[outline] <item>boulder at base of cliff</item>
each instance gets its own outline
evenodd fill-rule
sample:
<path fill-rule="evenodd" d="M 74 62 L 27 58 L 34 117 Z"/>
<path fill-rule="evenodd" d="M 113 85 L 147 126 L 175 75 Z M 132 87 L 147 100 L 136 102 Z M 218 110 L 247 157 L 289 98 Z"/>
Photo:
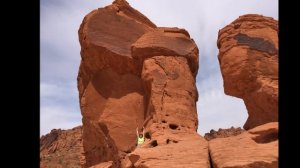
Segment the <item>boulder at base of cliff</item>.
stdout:
<path fill-rule="evenodd" d="M 239 135 L 225 138 L 217 138 L 209 141 L 209 150 L 212 162 L 215 168 L 272 168 L 278 168 L 278 122 L 272 122 L 254 128 L 250 130 L 246 131 Z"/>

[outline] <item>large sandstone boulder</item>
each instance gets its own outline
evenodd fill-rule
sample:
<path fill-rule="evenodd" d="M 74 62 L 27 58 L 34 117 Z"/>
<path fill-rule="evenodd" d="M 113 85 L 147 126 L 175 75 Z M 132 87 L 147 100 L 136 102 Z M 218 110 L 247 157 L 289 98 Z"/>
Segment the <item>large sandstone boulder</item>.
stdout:
<path fill-rule="evenodd" d="M 79 30 L 79 38 L 81 46 L 81 62 L 78 77 L 78 86 L 81 110 L 83 117 L 83 143 L 86 161 L 84 166 L 88 167 L 100 162 L 115 160 L 114 156 L 119 156 L 105 145 L 113 138 L 113 142 L 109 142 L 113 146 L 110 148 L 116 148 L 123 152 L 128 152 L 134 147 L 136 138 L 135 131 L 137 124 L 141 126 L 144 120 L 144 91 L 142 85 L 142 81 L 139 76 L 138 65 L 132 58 L 131 53 L 131 44 L 135 42 L 140 36 L 156 27 L 153 23 L 140 13 L 129 6 L 127 2 L 120 0 L 104 8 L 100 8 L 89 13 L 84 19 Z M 89 132 L 94 134 L 85 134 L 85 132 Z M 105 140 L 107 143 L 100 143 Z"/>
<path fill-rule="evenodd" d="M 278 122 L 272 122 L 254 128 L 244 132 L 242 134 L 225 138 L 219 138 L 213 139 L 209 141 L 209 150 L 212 162 L 214 168 L 278 168 Z"/>
<path fill-rule="evenodd" d="M 194 41 L 186 30 L 177 28 L 158 27 L 143 15 L 134 9 L 124 0 L 115 0 L 112 5 L 92 11 L 84 19 L 79 30 L 79 37 L 81 48 L 81 62 L 78 75 L 78 85 L 81 113 L 83 117 L 83 136 L 84 160 L 82 166 L 87 167 L 96 166 L 101 167 L 105 166 L 122 167 L 131 166 L 135 164 L 146 167 L 198 167 L 209 167 L 208 145 L 204 138 L 196 133 L 198 125 L 196 106 L 198 95 L 195 80 L 198 69 L 198 49 Z M 136 150 L 136 128 L 145 127 L 147 141 L 144 146 Z M 189 155 L 189 159 L 184 157 Z"/>
<path fill-rule="evenodd" d="M 272 18 L 253 14 L 250 14 L 241 16 L 230 24 L 219 31 L 218 39 L 219 57 L 218 55 L 221 70 L 224 82 L 224 88 L 225 94 L 241 98 L 244 100 L 249 115 L 244 127 L 246 130 L 269 122 L 278 121 L 278 22 Z"/>

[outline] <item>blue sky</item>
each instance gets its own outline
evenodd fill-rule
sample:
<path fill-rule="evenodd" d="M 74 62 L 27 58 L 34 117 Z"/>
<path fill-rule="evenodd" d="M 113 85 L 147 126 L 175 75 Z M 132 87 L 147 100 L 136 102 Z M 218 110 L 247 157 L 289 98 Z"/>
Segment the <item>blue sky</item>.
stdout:
<path fill-rule="evenodd" d="M 202 135 L 212 129 L 225 128 L 233 126 L 238 126 L 242 127 L 247 118 L 247 112 L 243 101 L 237 98 L 225 95 L 223 88 L 223 82 L 217 57 L 218 51 L 216 44 L 219 29 L 229 24 L 239 16 L 245 14 L 254 13 L 272 17 L 278 20 L 278 0 L 183 0 L 127 0 L 131 5 L 142 13 L 158 26 L 169 27 L 176 27 L 185 28 L 190 34 L 195 41 L 200 51 L 200 66 L 197 77 L 197 86 L 199 94 L 199 99 L 197 103 L 197 107 L 199 123 L 198 132 Z M 93 10 L 111 4 L 113 0 L 41 0 L 40 25 L 40 42 L 41 50 L 40 55 L 41 59 L 40 94 L 41 103 L 40 108 L 40 134 L 43 135 L 55 128 L 69 129 L 81 124 L 81 115 L 79 105 L 77 86 L 77 76 L 80 60 L 80 48 L 77 32 L 84 16 Z"/>

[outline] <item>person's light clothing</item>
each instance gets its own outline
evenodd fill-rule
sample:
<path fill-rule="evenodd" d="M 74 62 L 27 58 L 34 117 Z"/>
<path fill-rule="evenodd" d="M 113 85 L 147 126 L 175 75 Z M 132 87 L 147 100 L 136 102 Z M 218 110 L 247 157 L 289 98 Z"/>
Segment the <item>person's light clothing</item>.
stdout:
<path fill-rule="evenodd" d="M 142 145 L 144 142 L 144 137 L 141 137 L 143 138 L 138 137 L 138 145 Z"/>

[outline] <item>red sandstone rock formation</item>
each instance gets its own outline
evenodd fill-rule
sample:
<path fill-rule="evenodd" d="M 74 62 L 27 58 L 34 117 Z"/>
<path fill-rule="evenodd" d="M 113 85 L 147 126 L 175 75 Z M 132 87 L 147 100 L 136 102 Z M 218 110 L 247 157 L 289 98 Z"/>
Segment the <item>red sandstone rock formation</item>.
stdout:
<path fill-rule="evenodd" d="M 209 133 L 205 133 L 205 134 L 204 138 L 208 141 L 209 141 L 216 138 L 223 138 L 227 137 L 234 136 L 238 135 L 244 132 L 246 130 L 244 130 L 239 127 L 237 128 L 232 127 L 228 129 L 221 129 L 221 128 L 217 131 L 216 131 L 212 129 Z"/>
<path fill-rule="evenodd" d="M 112 5 L 92 11 L 84 19 L 79 30 L 79 36 L 81 47 L 81 62 L 78 77 L 78 86 L 81 111 L 83 118 L 83 138 L 84 156 L 83 167 L 129 167 L 134 165 L 141 167 L 170 167 L 174 166 L 185 167 L 209 167 L 208 150 L 208 143 L 196 133 L 198 124 L 196 107 L 196 103 L 198 95 L 195 80 L 198 68 L 198 49 L 194 41 L 190 37 L 187 31 L 177 28 L 159 28 L 143 15 L 134 9 L 124 0 L 115 0 Z M 136 142 L 136 135 L 135 128 L 145 126 L 147 139 L 143 147 L 135 150 Z"/>
<path fill-rule="evenodd" d="M 240 135 L 224 138 L 217 138 L 209 141 L 209 150 L 212 162 L 214 168 L 253 168 L 262 168 L 260 167 L 269 168 L 278 168 L 278 122 L 272 122 L 254 128 L 244 132 Z"/>
<path fill-rule="evenodd" d="M 233 22 L 219 31 L 218 41 L 219 55 L 218 57 L 224 82 L 224 88 L 225 94 L 241 98 L 244 100 L 249 116 L 244 126 L 246 130 L 269 122 L 278 121 L 278 22 L 272 18 L 259 15 L 250 14 L 248 15 L 241 16 Z"/>
<path fill-rule="evenodd" d="M 66 130 L 57 129 L 53 129 L 49 134 L 45 135 L 40 138 L 40 167 L 42 168 L 55 167 L 62 168 L 66 167 L 81 168 L 80 163 L 83 151 L 82 144 L 82 128 L 83 127 L 79 126 L 72 129 Z"/>

